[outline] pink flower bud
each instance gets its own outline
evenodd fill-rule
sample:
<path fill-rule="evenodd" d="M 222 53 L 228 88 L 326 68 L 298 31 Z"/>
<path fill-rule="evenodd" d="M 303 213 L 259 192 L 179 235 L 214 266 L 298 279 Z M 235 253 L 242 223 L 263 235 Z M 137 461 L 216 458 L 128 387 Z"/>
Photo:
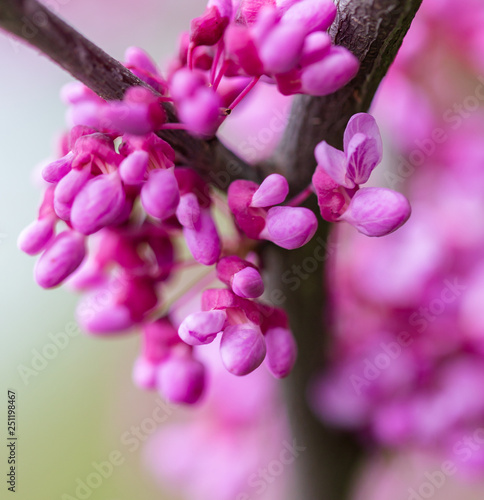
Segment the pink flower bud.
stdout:
<path fill-rule="evenodd" d="M 170 348 L 174 345 L 181 342 L 177 331 L 168 318 L 162 317 L 155 321 L 144 324 L 142 334 L 143 335 L 142 350 L 143 356 L 154 363 L 158 363 L 167 358 Z"/>
<path fill-rule="evenodd" d="M 196 71 L 191 71 L 185 67 L 173 74 L 170 84 L 170 92 L 174 100 L 180 101 L 189 97 L 193 97 L 199 88 L 206 86 L 206 81 L 203 73 Z"/>
<path fill-rule="evenodd" d="M 143 183 L 148 167 L 149 159 L 149 155 L 146 151 L 138 150 L 132 153 L 121 162 L 119 169 L 120 176 L 123 182 L 128 185 L 138 185 Z"/>
<path fill-rule="evenodd" d="M 256 298 L 261 296 L 264 291 L 264 284 L 260 274 L 254 267 L 246 267 L 246 268 L 234 274 L 232 282 L 232 290 L 237 295 L 244 298 Z"/>
<path fill-rule="evenodd" d="M 124 59 L 126 66 L 135 68 L 141 70 L 146 74 L 157 75 L 158 70 L 155 64 L 146 52 L 141 49 L 137 47 L 129 47 L 125 52 Z"/>
<path fill-rule="evenodd" d="M 327 56 L 320 61 L 304 68 L 301 75 L 301 80 L 302 92 L 314 96 L 324 96 L 332 93 L 339 89 L 345 85 L 356 76 L 359 68 L 359 61 L 353 54 L 343 47 L 331 47 Z"/>
<path fill-rule="evenodd" d="M 114 172 L 110 174 L 98 176 L 92 179 L 87 183 L 76 197 L 72 206 L 71 217 L 71 222 L 74 228 L 80 232 L 87 235 L 95 233 L 102 228 L 111 224 L 119 217 L 125 206 L 126 197 L 118 172 Z"/>
<path fill-rule="evenodd" d="M 141 356 L 135 361 L 133 368 L 132 375 L 133 381 L 135 385 L 142 389 L 152 390 L 156 388 L 157 379 L 157 375 L 158 365 L 147 359 Z"/>
<path fill-rule="evenodd" d="M 54 204 L 57 202 L 63 205 L 72 205 L 75 197 L 87 182 L 91 175 L 91 170 L 89 165 L 80 169 L 73 169 L 59 181 L 55 188 L 54 197 Z"/>
<path fill-rule="evenodd" d="M 409 219 L 411 212 L 411 207 L 406 197 L 399 193 L 389 189 L 383 188 L 361 188 L 353 197 L 347 209 L 340 218 L 354 226 L 360 232 L 368 236 L 383 236 L 394 231 L 403 225 Z"/>
<path fill-rule="evenodd" d="M 280 23 L 266 36 L 259 52 L 259 56 L 264 66 L 264 72 L 270 74 L 285 73 L 291 70 L 298 64 L 304 44 L 306 33 L 303 27 L 294 23 L 288 23 L 284 24 Z"/>
<path fill-rule="evenodd" d="M 157 376 L 157 386 L 163 396 L 170 402 L 177 403 L 194 404 L 199 400 L 203 392 L 205 384 L 205 369 L 203 364 L 199 361 L 188 356 L 171 358 L 160 366 Z"/>
<path fill-rule="evenodd" d="M 201 211 L 197 196 L 192 193 L 188 193 L 181 196 L 179 204 L 177 208 L 176 213 L 177 218 L 181 225 L 188 229 L 194 229 L 199 227 L 200 215 Z"/>
<path fill-rule="evenodd" d="M 48 216 L 34 221 L 21 232 L 18 238 L 17 243 L 20 250 L 30 255 L 35 255 L 42 251 L 53 237 L 56 218 L 51 216 Z"/>
<path fill-rule="evenodd" d="M 122 133 L 126 133 L 141 136 L 160 129 L 162 125 L 166 122 L 166 114 L 158 98 L 153 92 L 146 88 L 138 86 L 129 88 L 126 93 L 123 101 L 108 102 L 108 105 L 102 108 L 103 124 L 109 128 L 114 129 Z"/>
<path fill-rule="evenodd" d="M 264 291 L 264 285 L 259 272 L 253 264 L 236 256 L 228 256 L 219 260 L 216 267 L 217 275 L 218 279 L 231 288 L 234 293 L 240 297 L 245 298 L 258 298 Z"/>
<path fill-rule="evenodd" d="M 159 219 L 164 220 L 175 214 L 180 198 L 178 186 L 173 169 L 157 169 L 151 171 L 147 181 L 143 186 L 141 192 L 141 202 L 143 207 L 149 215 Z"/>
<path fill-rule="evenodd" d="M 199 88 L 195 95 L 184 99 L 178 103 L 178 109 L 180 120 L 186 125 L 188 130 L 194 134 L 201 136 L 210 136 L 214 134 L 220 122 L 222 102 L 220 96 L 210 88 L 206 87 Z"/>
<path fill-rule="evenodd" d="M 62 178 L 70 172 L 72 164 L 72 160 L 73 156 L 72 151 L 63 157 L 55 161 L 50 163 L 43 168 L 42 172 L 42 176 L 44 180 L 51 183 L 55 183 L 59 182 Z"/>
<path fill-rule="evenodd" d="M 117 335 L 125 333 L 135 325 L 129 308 L 125 305 L 112 303 L 104 307 L 102 295 L 94 296 L 94 298 L 87 296 L 85 302 L 81 301 L 78 306 L 76 313 L 78 322 L 84 330 L 91 334 L 104 336 L 112 334 Z"/>
<path fill-rule="evenodd" d="M 221 245 L 216 226 L 211 216 L 209 209 L 202 209 L 200 213 L 200 218 L 197 225 L 194 229 L 184 227 L 183 232 L 186 243 L 195 260 L 200 263 L 207 266 L 212 265 L 218 260 L 221 250 Z"/>
<path fill-rule="evenodd" d="M 211 343 L 215 339 L 216 335 L 222 331 L 226 320 L 226 313 L 222 310 L 215 310 L 211 311 L 204 311 L 191 314 L 180 324 L 178 331 L 180 338 L 186 343 L 190 345 L 203 345 Z"/>
<path fill-rule="evenodd" d="M 293 249 L 298 248 L 306 244 L 312 238 L 316 231 L 317 227 L 317 221 L 316 217 L 312 211 L 308 209 L 300 207 L 272 207 L 268 212 L 266 222 L 266 227 L 261 234 L 263 238 L 273 242 L 279 246 L 286 249 Z"/>
<path fill-rule="evenodd" d="M 227 29 L 225 37 L 226 49 L 232 60 L 238 65 L 239 65 L 246 74 L 252 76 L 261 76 L 265 71 L 252 35 L 247 28 L 239 25 L 231 24 Z"/>
<path fill-rule="evenodd" d="M 231 373 L 238 376 L 247 375 L 256 369 L 264 360 L 266 353 L 266 347 L 264 338 L 259 328 L 245 324 L 237 324 L 239 325 L 230 326 L 225 329 L 221 339 L 220 350 L 222 361 L 226 369 Z"/>
<path fill-rule="evenodd" d="M 79 267 L 85 256 L 85 240 L 84 236 L 74 231 L 64 231 L 58 235 L 50 242 L 45 251 L 40 257 L 35 265 L 34 274 L 37 283 L 44 288 L 51 288 L 58 285 Z"/>
<path fill-rule="evenodd" d="M 304 67 L 320 61 L 328 54 L 331 46 L 331 39 L 327 32 L 315 32 L 306 37 L 300 60 L 300 65 Z"/>
<path fill-rule="evenodd" d="M 255 193 L 253 194 L 250 206 L 255 207 L 268 207 L 282 203 L 286 198 L 289 192 L 289 188 L 286 178 L 279 174 L 271 174 L 265 179 Z"/>
<path fill-rule="evenodd" d="M 282 17 L 282 23 L 296 24 L 308 34 L 313 32 L 326 31 L 332 24 L 336 16 L 337 10 L 335 4 L 330 0 L 303 0 L 292 5 Z"/>
<path fill-rule="evenodd" d="M 192 20 L 190 26 L 190 40 L 195 46 L 204 45 L 211 46 L 216 44 L 221 39 L 230 19 L 221 13 L 217 6 L 214 5 L 207 8 L 204 14 L 201 16 Z"/>
<path fill-rule="evenodd" d="M 285 328 L 277 327 L 277 328 L 269 328 L 265 334 L 265 339 L 267 350 L 266 364 L 270 372 L 277 378 L 283 378 L 287 376 L 293 368 L 297 355 L 297 347 L 291 331 Z"/>
<path fill-rule="evenodd" d="M 261 232 L 265 226 L 265 220 L 266 212 L 264 209 L 260 209 L 250 206 L 253 196 L 260 186 L 253 182 L 242 180 L 236 180 L 229 185 L 228 196 L 228 204 L 231 211 L 234 215 L 238 225 L 250 239 L 258 239 Z"/>
<path fill-rule="evenodd" d="M 80 82 L 74 81 L 66 84 L 62 87 L 61 92 L 61 100 L 66 104 L 77 104 L 84 101 L 94 101 L 99 103 L 103 102 L 101 98 L 90 89 Z"/>

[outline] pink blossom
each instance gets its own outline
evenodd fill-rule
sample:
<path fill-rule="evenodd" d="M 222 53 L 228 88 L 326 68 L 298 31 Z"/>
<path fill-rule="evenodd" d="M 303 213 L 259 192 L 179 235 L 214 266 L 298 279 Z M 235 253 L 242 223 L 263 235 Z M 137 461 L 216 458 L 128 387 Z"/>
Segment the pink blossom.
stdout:
<path fill-rule="evenodd" d="M 44 288 L 51 288 L 57 286 L 69 276 L 81 263 L 85 256 L 85 240 L 83 236 L 75 231 L 64 231 L 56 236 L 47 246 L 37 262 L 34 271 L 35 278 L 38 284 Z"/>

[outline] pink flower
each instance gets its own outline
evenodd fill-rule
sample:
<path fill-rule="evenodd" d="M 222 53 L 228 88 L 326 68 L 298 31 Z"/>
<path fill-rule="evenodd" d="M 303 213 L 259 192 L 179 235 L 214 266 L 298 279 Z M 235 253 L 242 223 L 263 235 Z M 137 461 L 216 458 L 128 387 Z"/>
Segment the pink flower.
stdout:
<path fill-rule="evenodd" d="M 393 232 L 406 222 L 410 216 L 411 210 L 409 202 L 403 195 L 385 188 L 364 188 L 360 190 L 360 184 L 367 182 L 373 170 L 381 161 L 383 148 L 380 134 L 374 118 L 367 114 L 361 113 L 352 117 L 348 123 L 344 136 L 344 152 L 337 149 L 324 142 L 319 143 L 314 151 L 318 164 L 313 180 L 313 185 L 317 195 L 322 217 L 329 221 L 346 221 L 367 236 L 382 236 Z"/>
<path fill-rule="evenodd" d="M 157 169 L 151 171 L 147 181 L 143 186 L 141 190 L 141 203 L 148 214 L 157 219 L 164 220 L 174 215 L 180 200 L 180 195 L 176 178 L 173 169 Z"/>
<path fill-rule="evenodd" d="M 211 311 L 194 313 L 187 317 L 181 324 L 178 331 L 181 339 L 189 345 L 201 345 L 210 343 L 215 339 L 216 335 L 222 331 L 226 320 L 226 313 L 222 310 L 215 310 Z"/>
<path fill-rule="evenodd" d="M 251 239 L 266 239 L 284 248 L 292 249 L 301 247 L 311 239 L 317 228 L 317 219 L 309 209 L 298 207 L 271 207 L 272 204 L 283 202 L 288 194 L 288 183 L 281 175 L 273 174 L 266 178 L 260 186 L 250 181 L 234 181 L 229 188 L 228 197 L 229 206 L 240 228 Z"/>
<path fill-rule="evenodd" d="M 289 375 L 295 363 L 297 355 L 297 346 L 291 331 L 286 328 L 277 327 L 268 329 L 265 335 L 265 341 L 267 352 L 266 364 L 271 374 L 277 378 L 283 378 Z"/>
<path fill-rule="evenodd" d="M 265 357 L 266 353 L 266 348 L 264 338 L 259 328 L 247 325 L 234 325 L 226 328 L 221 338 L 220 351 L 222 361 L 227 370 L 237 376 L 247 375 L 253 371 L 261 364 Z"/>
<path fill-rule="evenodd" d="M 219 260 L 216 267 L 218 279 L 231 288 L 234 293 L 240 297 L 247 298 L 258 298 L 264 291 L 264 285 L 260 273 L 254 265 L 236 256 L 230 256 Z"/>
<path fill-rule="evenodd" d="M 78 268 L 85 256 L 85 240 L 84 236 L 74 231 L 64 231 L 56 236 L 48 245 L 36 264 L 34 274 L 37 283 L 44 288 L 51 288 L 57 286 Z"/>
<path fill-rule="evenodd" d="M 72 225 L 77 231 L 87 235 L 94 233 L 116 221 L 121 214 L 125 206 L 126 199 L 124 190 L 118 172 L 114 172 L 110 174 L 98 176 L 90 180 L 81 190 L 76 197 L 73 203 L 70 217 Z"/>
<path fill-rule="evenodd" d="M 158 388 L 167 401 L 175 403 L 194 404 L 200 399 L 205 385 L 205 369 L 203 364 L 190 356 L 173 356 L 165 362 L 160 365 L 157 374 L 157 384 Z"/>
<path fill-rule="evenodd" d="M 362 233 L 368 236 L 383 236 L 389 234 L 399 228 L 407 221 L 410 216 L 411 210 L 410 205 L 406 197 L 399 193 L 386 188 L 363 188 L 356 192 L 349 205 L 346 211 L 341 215 L 340 219 L 349 223 Z"/>

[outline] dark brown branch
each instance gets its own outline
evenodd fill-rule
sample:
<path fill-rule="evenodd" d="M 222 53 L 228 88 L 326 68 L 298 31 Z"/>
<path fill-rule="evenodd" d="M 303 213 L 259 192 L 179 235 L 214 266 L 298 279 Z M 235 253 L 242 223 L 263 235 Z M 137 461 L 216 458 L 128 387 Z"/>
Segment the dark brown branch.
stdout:
<path fill-rule="evenodd" d="M 333 250 L 326 244 L 330 224 L 321 223 L 318 232 L 311 242 L 301 249 L 289 252 L 270 245 L 264 251 L 264 261 L 269 290 L 278 290 L 285 308 L 289 314 L 292 329 L 298 342 L 299 354 L 295 369 L 286 382 L 286 397 L 293 435 L 298 443 L 308 448 L 296 461 L 298 483 L 296 488 L 297 498 L 308 500 L 343 500 L 349 497 L 352 478 L 362 453 L 355 438 L 322 425 L 312 413 L 307 401 L 307 389 L 312 379 L 324 366 L 324 359 L 330 339 L 329 315 L 324 273 L 325 262 Z M 269 171 L 277 167 L 288 179 L 296 192 L 309 184 L 315 167 L 314 150 L 317 143 L 324 140 L 337 147 L 341 147 L 344 129 L 350 117 L 357 112 L 367 111 L 380 82 L 394 58 L 422 0 L 339 0 L 338 5 L 338 17 L 330 32 L 335 42 L 348 48 L 361 60 L 361 67 L 357 77 L 338 93 L 322 98 L 300 96 L 295 99 L 289 124 L 279 148 L 269 167 Z M 310 208 L 318 210 L 313 198 Z"/>
<path fill-rule="evenodd" d="M 55 15 L 36 0 L 0 0 L 0 27 L 24 40 L 54 61 L 76 78 L 106 100 L 121 100 L 126 90 L 133 86 L 146 85 L 126 68 Z M 225 190 L 231 181 L 237 178 L 257 180 L 256 170 L 240 159 L 215 138 L 207 141 L 198 139 L 183 131 L 163 130 L 158 134 L 170 143 L 177 153 L 178 162 L 195 168 L 206 178 L 219 188 Z M 165 108 L 171 121 L 176 120 L 173 108 L 166 103 Z"/>

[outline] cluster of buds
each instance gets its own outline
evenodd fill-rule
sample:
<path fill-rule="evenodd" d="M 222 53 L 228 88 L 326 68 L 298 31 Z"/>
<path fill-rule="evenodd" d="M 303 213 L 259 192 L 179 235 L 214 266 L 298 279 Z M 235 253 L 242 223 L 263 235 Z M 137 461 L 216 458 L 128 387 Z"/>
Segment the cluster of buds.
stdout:
<path fill-rule="evenodd" d="M 329 94 L 341 88 L 355 76 L 359 67 L 358 59 L 344 48 L 333 46 L 327 30 L 336 17 L 336 8 L 331 0 L 293 0 L 278 2 L 271 0 L 243 0 L 237 3 L 230 0 L 210 0 L 204 14 L 192 21 L 190 30 L 181 37 L 178 57 L 171 63 L 169 83 L 170 91 L 180 111 L 180 119 L 192 132 L 203 135 L 214 133 L 226 116 L 254 87 L 259 81 L 276 86 L 283 95 L 305 94 L 321 96 Z"/>
<path fill-rule="evenodd" d="M 246 376 L 264 362 L 277 379 L 288 375 L 296 359 L 296 346 L 284 311 L 261 302 L 264 286 L 260 269 L 247 257 L 254 240 L 267 240 L 288 250 L 304 246 L 317 231 L 317 218 L 311 210 L 298 206 L 312 190 L 308 188 L 292 202 L 285 202 L 290 190 L 286 179 L 278 174 L 271 174 L 259 184 L 238 179 L 229 186 L 227 203 L 217 195 L 225 213 L 232 214 L 237 239 L 221 238 L 213 216 L 214 194 L 206 182 L 191 168 L 180 163 L 172 146 L 157 135 L 160 130 L 181 128 L 200 136 L 212 135 L 231 110 L 262 77 L 278 86 L 283 93 L 303 92 L 318 95 L 334 91 L 353 77 L 359 64 L 346 50 L 332 47 L 325 31 L 334 19 L 335 6 L 327 0 L 304 0 L 279 3 L 243 1 L 237 10 L 232 8 L 232 2 L 210 2 L 206 14 L 193 22 L 186 49 L 172 67 L 166 81 L 146 53 L 134 48 L 127 50 L 126 65 L 147 85 L 130 88 L 122 101 L 106 102 L 80 83 L 69 84 L 62 96 L 70 106 L 69 117 L 73 128 L 62 139 L 60 158 L 44 167 L 42 174 L 47 186 L 37 220 L 20 234 L 19 248 L 32 255 L 42 253 L 35 267 L 35 278 L 42 287 L 53 288 L 68 280 L 70 286 L 84 294 L 77 311 L 78 321 L 85 330 L 95 335 L 109 335 L 142 329 L 143 350 L 135 365 L 134 380 L 143 388 L 159 390 L 170 402 L 195 403 L 201 396 L 205 383 L 204 365 L 197 359 L 198 348 L 219 338 L 222 363 L 231 374 Z M 345 137 L 345 154 L 323 143 L 315 150 L 319 165 L 313 180 L 323 215 L 328 220 L 346 220 L 368 235 L 383 235 L 404 223 L 409 213 L 408 203 L 402 196 L 387 190 L 358 189 L 381 158 L 381 141 L 376 125 L 368 115 L 359 115 L 350 122 Z M 193 264 L 213 267 L 223 287 L 203 291 L 200 310 L 182 318 L 174 319 L 184 297 L 167 305 L 165 289 L 179 270 Z M 166 101 L 183 123 L 169 123 Z M 193 257 L 188 259 L 181 246 L 186 246 Z"/>

